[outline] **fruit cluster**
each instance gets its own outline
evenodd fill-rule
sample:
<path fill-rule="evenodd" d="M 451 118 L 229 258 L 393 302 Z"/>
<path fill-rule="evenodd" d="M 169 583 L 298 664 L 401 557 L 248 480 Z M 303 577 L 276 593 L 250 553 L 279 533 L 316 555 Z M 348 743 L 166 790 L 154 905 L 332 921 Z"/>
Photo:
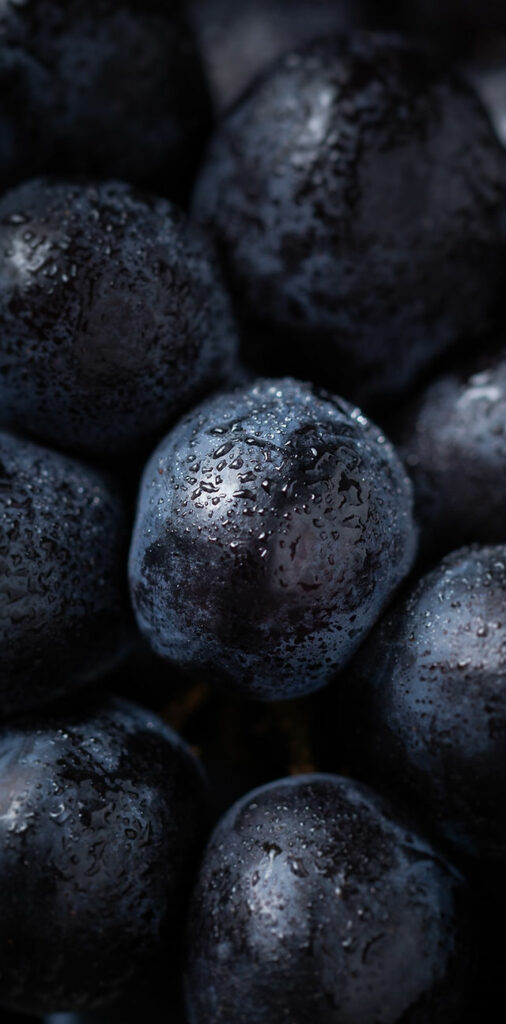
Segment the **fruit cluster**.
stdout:
<path fill-rule="evenodd" d="M 506 259 L 506 154 L 498 130 L 506 115 L 497 85 L 501 54 L 506 72 L 506 14 L 499 0 L 372 4 L 334 0 L 143 0 L 7 0 L 0 4 L 0 1011 L 0 1022 L 39 1020 L 51 1024 L 278 1024 L 470 1024 L 505 998 L 501 947 L 493 937 L 506 907 L 506 370 L 504 287 Z"/>

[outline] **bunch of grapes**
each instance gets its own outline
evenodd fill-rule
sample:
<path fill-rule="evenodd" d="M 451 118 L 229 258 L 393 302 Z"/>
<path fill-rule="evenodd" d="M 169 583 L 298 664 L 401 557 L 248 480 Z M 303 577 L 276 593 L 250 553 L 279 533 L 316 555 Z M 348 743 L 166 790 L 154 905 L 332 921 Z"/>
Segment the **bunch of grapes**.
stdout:
<path fill-rule="evenodd" d="M 472 1024 L 478 1014 L 493 1024 L 505 995 L 500 932 L 506 899 L 506 12 L 502 0 L 374 3 L 361 0 L 3 0 L 0 14 L 0 1024 L 331 1024 Z"/>

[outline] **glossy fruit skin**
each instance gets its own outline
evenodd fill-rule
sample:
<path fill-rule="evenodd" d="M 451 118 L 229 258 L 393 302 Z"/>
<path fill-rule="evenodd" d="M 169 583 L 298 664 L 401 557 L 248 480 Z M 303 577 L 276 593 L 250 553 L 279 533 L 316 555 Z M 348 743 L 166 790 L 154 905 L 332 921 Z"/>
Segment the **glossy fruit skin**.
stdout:
<path fill-rule="evenodd" d="M 464 855 L 503 863 L 506 856 L 506 627 L 504 612 L 506 600 L 506 545 L 482 547 L 475 546 L 452 553 L 414 587 L 378 625 L 354 661 L 344 687 L 340 718 L 352 765 L 365 778 L 382 784 L 417 808 L 435 834 Z"/>
<path fill-rule="evenodd" d="M 211 398 L 184 417 L 159 445 L 144 471 L 132 541 L 129 568 L 131 594 L 138 624 L 156 652 L 212 683 L 264 700 L 286 699 L 308 693 L 326 684 L 351 656 L 410 567 L 415 553 L 416 535 L 411 514 L 411 488 L 393 448 L 372 424 L 348 403 L 306 384 L 287 379 L 279 381 L 259 380 L 255 385 Z"/>
<path fill-rule="evenodd" d="M 506 542 L 506 347 L 487 357 L 482 356 L 449 371 L 431 383 L 415 402 L 410 403 L 399 436 L 400 450 L 415 487 L 417 519 L 422 528 L 422 546 L 429 552 L 445 553 L 460 544 L 476 541 L 485 543 Z"/>
<path fill-rule="evenodd" d="M 186 195 L 211 123 L 210 102 L 199 58 L 180 3 L 157 0 L 68 0 L 63 4 L 53 0 L 6 0 L 0 13 L 0 83 L 3 89 L 0 116 L 0 185 L 2 189 L 39 173 L 82 174 L 104 177 L 119 177 L 180 200 Z"/>
<path fill-rule="evenodd" d="M 89 186 L 39 179 L 14 189 L 0 200 L 0 417 L 44 440 L 79 451 L 110 455 L 123 454 L 153 441 L 168 424 L 199 397 L 225 379 L 234 361 L 236 338 L 228 302 L 207 241 L 187 225 L 184 215 L 166 200 L 144 196 L 121 182 L 108 182 Z"/>
<path fill-rule="evenodd" d="M 504 244 L 504 193 L 506 157 L 471 87 L 412 45 L 395 36 L 358 33 L 318 42 L 284 59 L 230 113 L 216 133 L 196 187 L 193 216 L 214 235 L 247 337 L 246 354 L 261 373 L 291 372 L 316 381 L 367 407 L 403 393 L 426 366 L 459 338 L 482 332 L 500 295 Z M 467 160 L 477 169 L 470 180 Z"/>
<path fill-rule="evenodd" d="M 128 542 L 128 519 L 116 485 L 106 477 L 75 460 L 0 431 L 0 717 L 30 708 L 93 682 L 123 656 L 129 642 L 130 616 L 124 566 Z"/>
<path fill-rule="evenodd" d="M 198 763 L 175 733 L 150 712 L 118 699 L 107 699 L 100 703 L 64 705 L 4 725 L 0 737 L 0 756 L 3 766 L 0 788 L 2 806 L 0 868 L 2 887 L 0 1001 L 7 1007 L 23 1012 L 46 1013 L 78 1010 L 114 1000 L 161 949 L 162 945 L 180 937 L 182 909 L 206 822 L 205 783 Z"/>
<path fill-rule="evenodd" d="M 458 1007 L 459 974 L 465 969 L 465 944 L 462 914 L 462 880 L 425 842 L 393 818 L 391 808 L 367 788 L 349 779 L 328 775 L 310 775 L 281 780 L 248 794 L 230 810 L 215 829 L 206 851 L 190 907 L 186 1001 L 190 1024 L 265 1024 L 285 1019 L 292 1024 L 384 1024 L 454 1020 Z"/>

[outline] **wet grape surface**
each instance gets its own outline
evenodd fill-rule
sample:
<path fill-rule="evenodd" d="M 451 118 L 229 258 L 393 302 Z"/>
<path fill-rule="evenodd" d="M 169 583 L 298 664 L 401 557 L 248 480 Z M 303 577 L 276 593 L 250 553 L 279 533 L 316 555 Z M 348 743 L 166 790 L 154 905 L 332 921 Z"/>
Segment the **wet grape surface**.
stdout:
<path fill-rule="evenodd" d="M 355 407 L 324 392 L 289 379 L 262 382 L 208 400 L 181 421 L 156 450 L 144 473 L 130 555 L 130 586 L 138 623 L 157 653 L 230 688 L 265 699 L 290 698 L 316 689 L 328 682 L 349 659 L 412 564 L 416 546 L 410 484 L 388 440 Z"/>
<path fill-rule="evenodd" d="M 433 556 L 469 542 L 502 542 L 506 537 L 505 519 L 506 489 L 506 350 L 501 346 L 488 355 L 480 354 L 435 379 L 415 401 L 411 401 L 396 439 L 415 487 L 417 520 L 421 525 L 421 546 Z"/>
<path fill-rule="evenodd" d="M 1 1003 L 23 1012 L 53 1012 L 111 1002 L 164 947 L 170 964 L 170 945 L 179 935 L 189 874 L 206 828 L 206 803 L 204 778 L 195 760 L 179 738 L 153 714 L 124 701 L 105 699 L 59 707 L 5 724 L 0 731 L 0 809 L 2 901 L 0 940 L 2 946 Z"/>
<path fill-rule="evenodd" d="M 95 681 L 117 664 L 125 654 L 132 629 L 124 568 L 128 539 L 128 518 L 117 483 L 72 458 L 0 431 L 0 717 L 43 703 Z"/>
<path fill-rule="evenodd" d="M 447 1024 L 503 1024 L 506 831 L 506 387 L 504 338 L 506 223 L 506 3 L 488 0 L 0 0 L 0 1024 Z"/>
<path fill-rule="evenodd" d="M 218 128 L 197 183 L 193 204 L 194 216 L 214 236 L 245 333 L 244 351 L 259 372 L 306 375 L 362 404 L 385 402 L 405 392 L 427 366 L 458 339 L 482 333 L 493 316 L 504 247 L 503 199 L 506 176 L 506 157 L 474 92 L 465 81 L 414 44 L 397 37 L 356 33 L 350 37 L 325 39 L 287 56 L 237 103 Z"/>
<path fill-rule="evenodd" d="M 190 1024 L 259 1024 L 277 1019 L 297 1024 L 350 1024 L 357 1021 L 398 1022 L 457 1019 L 456 981 L 464 967 L 466 943 L 461 880 L 430 847 L 391 817 L 392 810 L 363 786 L 337 776 L 311 775 L 299 779 L 283 780 L 254 791 L 234 806 L 217 827 L 207 848 L 190 911 L 190 949 L 186 981 L 186 996 Z"/>
<path fill-rule="evenodd" d="M 51 443 L 94 455 L 124 455 L 138 449 L 143 453 L 166 426 L 207 391 L 225 381 L 234 364 L 236 337 L 230 307 L 210 248 L 198 232 L 189 227 L 183 214 L 167 200 L 145 195 L 118 181 L 81 185 L 42 179 L 22 185 L 0 198 L 0 422 L 16 425 Z"/>
<path fill-rule="evenodd" d="M 475 546 L 450 554 L 430 574 L 422 578 L 407 595 L 381 622 L 351 666 L 341 710 L 353 769 L 379 784 L 380 780 L 403 795 L 409 805 L 417 807 L 428 829 L 434 832 L 454 850 L 485 860 L 503 862 L 506 850 L 506 819 L 503 812 L 506 794 L 506 546 Z"/>
<path fill-rule="evenodd" d="M 176 199 L 184 198 L 211 125 L 210 101 L 198 52 L 180 0 L 171 0 L 170 6 L 158 0 L 66 0 L 63 4 L 49 0 L 4 0 L 0 8 L 0 80 L 2 88 L 0 115 L 0 183 L 1 189 L 41 173 L 117 176 Z"/>

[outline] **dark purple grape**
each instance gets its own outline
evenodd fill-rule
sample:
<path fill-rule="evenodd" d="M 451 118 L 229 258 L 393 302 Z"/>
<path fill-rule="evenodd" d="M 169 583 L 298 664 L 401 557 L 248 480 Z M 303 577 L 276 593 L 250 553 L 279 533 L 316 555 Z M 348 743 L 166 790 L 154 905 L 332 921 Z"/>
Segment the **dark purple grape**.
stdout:
<path fill-rule="evenodd" d="M 477 546 L 455 552 L 415 585 L 411 592 L 379 623 L 349 669 L 341 708 L 342 738 L 354 769 L 364 778 L 383 785 L 418 809 L 433 832 L 463 854 L 505 864 L 506 843 L 506 545 L 481 548 Z"/>
<path fill-rule="evenodd" d="M 390 806 L 361 784 L 337 776 L 311 775 L 277 781 L 242 798 L 218 824 L 206 851 L 191 904 L 186 981 L 186 1005 L 190 1024 L 269 1024 L 284 1020 L 293 1024 L 418 1024 L 457 1021 L 467 962 L 467 930 L 462 880 L 427 843 L 397 820 Z"/>
<path fill-rule="evenodd" d="M 117 999 L 137 975 L 143 976 L 153 960 L 165 950 L 167 981 L 180 940 L 185 899 L 206 824 L 205 780 L 195 759 L 175 733 L 150 712 L 123 701 L 111 700 L 63 706 L 6 724 L 0 732 L 0 874 L 1 888 L 0 947 L 1 951 L 0 1004 L 21 1012 L 48 1013 L 93 1008 Z"/>
<path fill-rule="evenodd" d="M 495 316 L 495 305 L 501 294 L 504 259 L 504 208 L 506 157 L 474 92 L 464 80 L 400 37 L 358 34 L 321 41 L 283 59 L 226 117 L 211 144 L 194 196 L 194 216 L 215 238 L 246 335 L 245 354 L 260 373 L 287 373 L 312 379 L 365 406 L 403 393 L 432 361 L 463 336 L 475 338 Z"/>
<path fill-rule="evenodd" d="M 411 513 L 411 487 L 391 444 L 355 407 L 311 386 L 287 379 L 278 381 L 266 380 L 210 399 L 184 417 L 159 445 L 144 472 L 130 556 L 130 586 L 138 624 L 156 652 L 206 680 L 263 700 L 285 699 L 311 692 L 326 684 L 350 658 L 411 566 L 417 541 Z"/>
<path fill-rule="evenodd" d="M 177 199 L 185 198 L 210 125 L 210 103 L 199 57 L 179 0 L 164 3 L 160 0 L 75 0 L 5 0 L 0 9 L 0 186 L 4 188 L 40 173 L 76 174 L 123 178 Z"/>
<path fill-rule="evenodd" d="M 228 302 L 208 244 L 186 222 L 184 215 L 166 200 L 145 196 L 116 181 L 86 186 L 40 179 L 20 186 L 0 199 L 0 418 L 45 440 L 74 450 L 112 455 L 125 454 L 152 442 L 169 423 L 207 391 L 226 379 L 234 361 L 236 338 Z"/>
<path fill-rule="evenodd" d="M 399 433 L 401 452 L 414 483 L 417 518 L 421 525 L 423 546 L 429 552 L 444 553 L 462 543 L 506 541 L 506 348 L 487 357 L 479 356 L 436 379 L 410 407 Z"/>
<path fill-rule="evenodd" d="M 0 717 L 37 705 L 91 683 L 124 656 L 130 629 L 125 563 L 128 546 L 128 521 L 116 483 L 77 461 L 4 433 L 0 433 Z"/>

